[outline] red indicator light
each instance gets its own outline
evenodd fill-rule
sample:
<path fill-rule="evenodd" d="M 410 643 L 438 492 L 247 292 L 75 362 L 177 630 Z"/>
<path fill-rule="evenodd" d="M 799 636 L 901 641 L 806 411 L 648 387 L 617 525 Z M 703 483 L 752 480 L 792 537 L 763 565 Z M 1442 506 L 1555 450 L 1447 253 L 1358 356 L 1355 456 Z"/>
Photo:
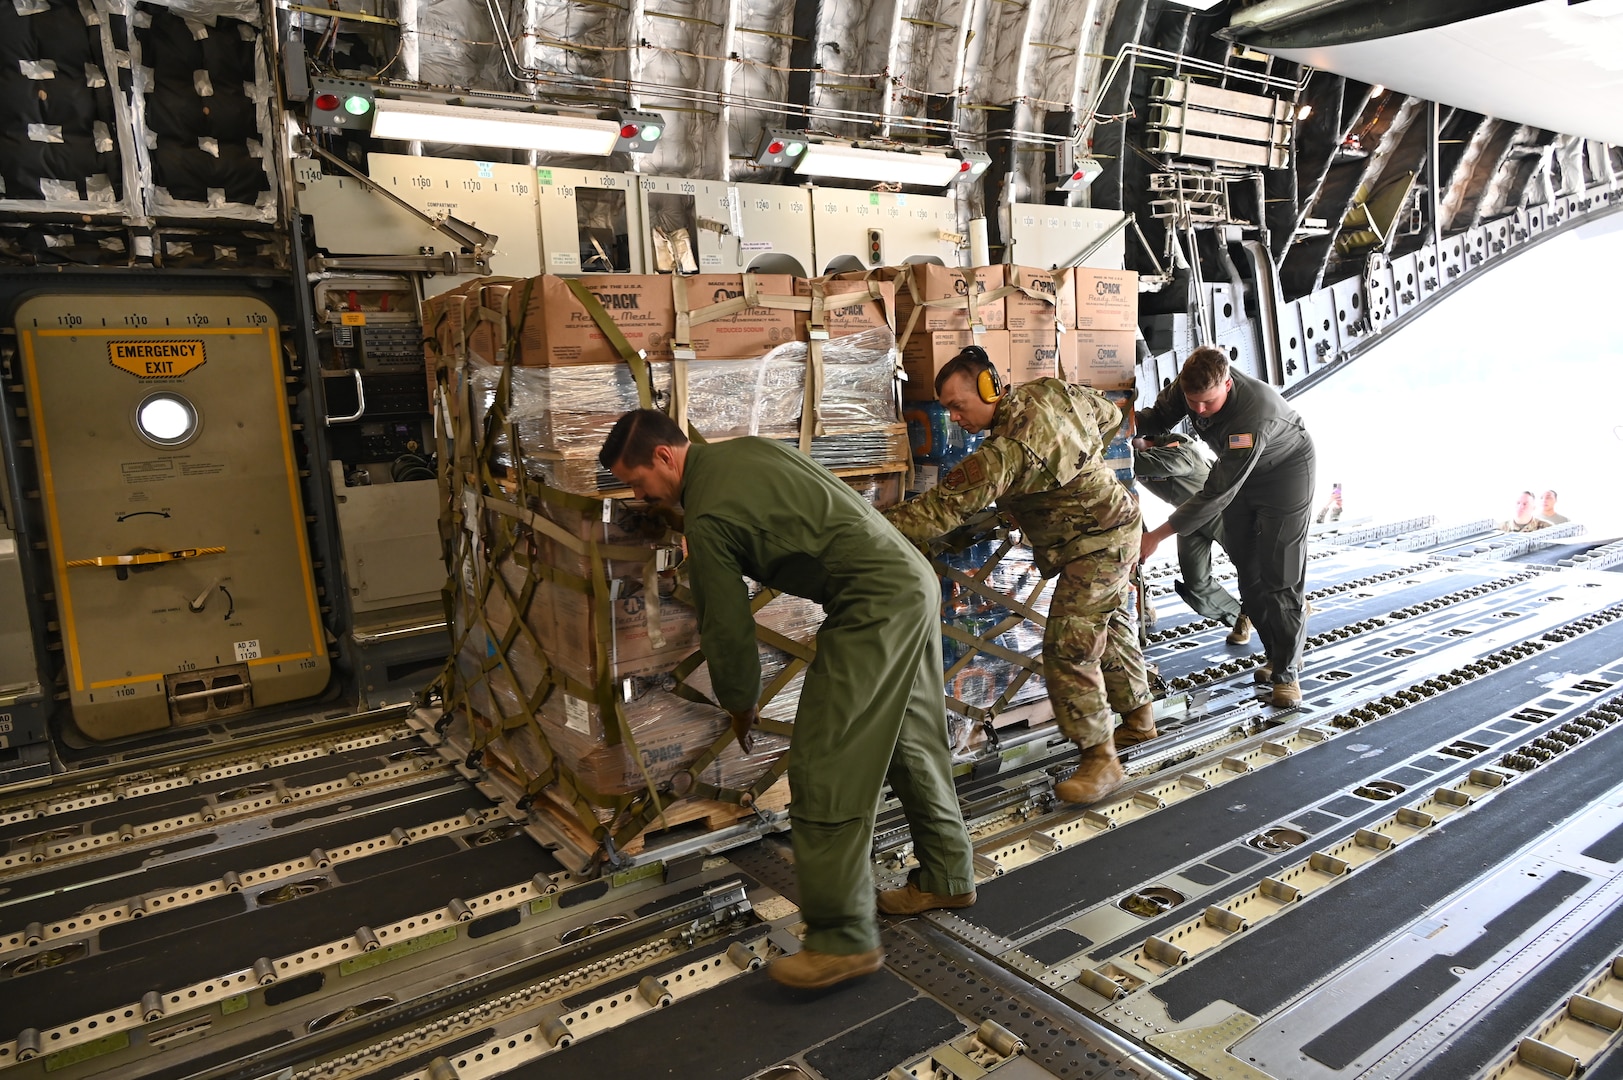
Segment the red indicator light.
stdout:
<path fill-rule="evenodd" d="M 338 109 L 340 104 L 340 98 L 335 94 L 325 93 L 317 96 L 314 100 L 314 104 L 317 110 L 324 111 L 334 111 Z"/>
<path fill-rule="evenodd" d="M 774 140 L 767 146 L 767 152 L 772 155 L 779 155 L 785 150 L 785 144 L 780 140 Z"/>
<path fill-rule="evenodd" d="M 972 163 L 967 160 L 961 161 L 960 172 L 968 172 L 972 167 Z"/>
<path fill-rule="evenodd" d="M 620 131 L 620 137 L 624 139 L 634 139 L 638 134 L 641 128 L 637 125 L 628 123 L 623 125 Z"/>

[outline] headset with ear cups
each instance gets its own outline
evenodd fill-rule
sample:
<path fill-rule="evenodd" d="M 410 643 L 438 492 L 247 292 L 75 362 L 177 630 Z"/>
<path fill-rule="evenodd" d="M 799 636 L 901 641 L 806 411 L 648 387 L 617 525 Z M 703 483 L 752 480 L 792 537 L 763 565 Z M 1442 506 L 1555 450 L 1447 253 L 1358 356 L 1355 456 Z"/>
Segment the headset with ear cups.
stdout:
<path fill-rule="evenodd" d="M 975 382 L 980 399 L 988 404 L 996 404 L 1005 393 L 1006 387 L 985 349 L 979 346 L 968 346 L 959 352 L 960 357 L 976 360 L 985 365 L 978 375 Z"/>

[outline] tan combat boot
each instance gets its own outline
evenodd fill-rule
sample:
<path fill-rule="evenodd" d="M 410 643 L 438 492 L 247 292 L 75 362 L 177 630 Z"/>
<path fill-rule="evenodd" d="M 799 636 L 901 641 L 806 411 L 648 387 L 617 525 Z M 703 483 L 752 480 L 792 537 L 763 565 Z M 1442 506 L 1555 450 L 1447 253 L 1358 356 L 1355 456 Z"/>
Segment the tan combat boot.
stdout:
<path fill-rule="evenodd" d="M 1065 802 L 1079 804 L 1094 803 L 1119 787 L 1125 780 L 1125 772 L 1116 754 L 1112 740 L 1107 738 L 1103 743 L 1082 749 L 1078 762 L 1078 767 L 1071 777 L 1055 785 L 1055 794 Z"/>
<path fill-rule="evenodd" d="M 972 888 L 965 893 L 955 894 L 938 894 L 920 889 L 911 877 L 903 888 L 883 890 L 878 894 L 877 908 L 880 913 L 889 916 L 909 916 L 932 910 L 967 908 L 976 901 L 976 890 Z"/>
<path fill-rule="evenodd" d="M 1280 682 L 1272 684 L 1271 704 L 1275 707 L 1284 708 L 1299 705 L 1302 699 L 1298 682 L 1292 681 L 1290 682 Z"/>
<path fill-rule="evenodd" d="M 768 972 L 772 979 L 780 984 L 798 989 L 822 989 L 847 980 L 876 972 L 883 966 L 884 953 L 879 947 L 864 953 L 848 955 L 826 954 L 803 948 L 798 953 L 779 957 L 769 965 Z"/>
<path fill-rule="evenodd" d="M 1237 619 L 1230 632 L 1225 638 L 1226 644 L 1238 646 L 1248 644 L 1252 638 L 1252 624 L 1248 617 L 1242 614 Z"/>
<path fill-rule="evenodd" d="M 1124 715 L 1121 725 L 1116 728 L 1113 734 L 1113 744 L 1117 750 L 1156 738 L 1159 734 L 1154 721 L 1154 703 L 1146 703 Z"/>

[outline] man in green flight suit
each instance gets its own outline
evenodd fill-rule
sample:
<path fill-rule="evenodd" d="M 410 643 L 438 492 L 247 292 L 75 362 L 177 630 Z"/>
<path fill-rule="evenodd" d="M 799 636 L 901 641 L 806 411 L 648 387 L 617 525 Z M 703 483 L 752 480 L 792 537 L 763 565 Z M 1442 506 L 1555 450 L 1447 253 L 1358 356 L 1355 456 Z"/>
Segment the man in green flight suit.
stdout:
<path fill-rule="evenodd" d="M 1174 590 L 1196 614 L 1232 628 L 1225 641 L 1235 646 L 1250 642 L 1252 631 L 1249 619 L 1241 613 L 1241 604 L 1211 577 L 1211 544 L 1223 544 L 1222 521 L 1216 516 L 1194 531 L 1177 536 L 1177 557 L 1182 580 L 1174 580 Z M 1186 436 L 1176 434 L 1133 439 L 1135 479 L 1160 500 L 1176 507 L 1202 490 L 1211 468 Z"/>
<path fill-rule="evenodd" d="M 1059 574 L 1046 619 L 1043 649 L 1044 678 L 1059 730 L 1082 749 L 1075 775 L 1055 786 L 1056 795 L 1071 803 L 1093 803 L 1121 785 L 1126 777 L 1115 748 L 1157 736 L 1142 652 L 1125 606 L 1143 524 L 1136 502 L 1103 460 L 1102 451 L 1121 424 L 1120 409 L 1098 392 L 1048 377 L 1005 393 L 985 350 L 970 345 L 939 370 L 935 394 L 954 421 L 971 433 L 987 430 L 988 438 L 933 489 L 884 513 L 907 538 L 921 544 L 950 531 L 995 501 L 1014 518 L 1045 577 Z M 1113 736 L 1113 711 L 1125 717 Z"/>
<path fill-rule="evenodd" d="M 826 610 L 801 693 L 790 749 L 792 839 L 806 930 L 802 950 L 774 961 L 769 972 L 780 984 L 816 989 L 876 971 L 881 965 L 870 859 L 874 821 L 883 782 L 889 782 L 909 821 L 919 868 L 906 886 L 879 894 L 879 909 L 892 915 L 974 903 L 973 853 L 953 788 L 942 679 L 939 581 L 929 564 L 851 488 L 795 450 L 771 440 L 748 436 L 714 444 L 691 444 L 669 415 L 645 408 L 622 415 L 605 441 L 598 460 L 640 498 L 683 509 L 689 579 L 716 702 L 732 715 L 734 732 L 747 752 L 761 690 L 761 668 L 746 579 L 817 602 Z"/>
<path fill-rule="evenodd" d="M 1148 435 L 1166 432 L 1185 418 L 1218 459 L 1201 491 L 1181 504 L 1164 524 L 1144 534 L 1140 551 L 1146 560 L 1166 537 L 1192 532 L 1221 514 L 1226 548 L 1237 569 L 1242 604 L 1262 643 L 1267 661 L 1257 677 L 1271 683 L 1272 704 L 1286 708 L 1301 703 L 1298 675 L 1305 635 L 1306 542 L 1314 492 L 1315 450 L 1301 418 L 1272 386 L 1230 369 L 1226 353 L 1209 345 L 1190 352 L 1177 377 L 1162 391 L 1154 405 L 1137 413 L 1137 430 Z"/>

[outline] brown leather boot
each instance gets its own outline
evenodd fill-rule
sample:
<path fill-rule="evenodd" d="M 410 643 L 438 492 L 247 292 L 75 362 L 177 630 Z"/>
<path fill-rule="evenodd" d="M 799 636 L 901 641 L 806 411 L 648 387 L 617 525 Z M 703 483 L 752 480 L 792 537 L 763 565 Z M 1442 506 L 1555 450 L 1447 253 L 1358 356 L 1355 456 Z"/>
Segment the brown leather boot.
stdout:
<path fill-rule="evenodd" d="M 857 954 L 846 955 L 826 954 L 803 948 L 795 954 L 779 957 L 768 966 L 768 973 L 773 980 L 783 985 L 799 989 L 822 989 L 847 980 L 876 972 L 883 966 L 884 954 L 880 948 Z"/>
<path fill-rule="evenodd" d="M 1248 644 L 1252 638 L 1252 625 L 1250 619 L 1242 613 L 1237 619 L 1230 632 L 1224 639 L 1227 644 L 1236 646 Z"/>
<path fill-rule="evenodd" d="M 1284 708 L 1299 705 L 1302 699 L 1299 683 L 1295 681 L 1288 682 L 1277 682 L 1272 684 L 1271 703 L 1274 707 Z"/>
<path fill-rule="evenodd" d="M 1082 750 L 1075 773 L 1069 778 L 1055 785 L 1055 794 L 1066 803 L 1085 804 L 1096 802 L 1121 786 L 1125 779 L 1125 772 L 1116 754 L 1112 740 L 1106 738 L 1104 742 Z"/>
<path fill-rule="evenodd" d="M 975 903 L 977 893 L 973 888 L 962 894 L 937 894 L 920 889 L 911 878 L 904 887 L 880 891 L 877 900 L 877 908 L 880 913 L 889 916 L 909 916 L 932 910 L 967 908 Z"/>
<path fill-rule="evenodd" d="M 1121 725 L 1116 728 L 1113 734 L 1113 744 L 1117 750 L 1159 737 L 1159 733 L 1154 722 L 1154 703 L 1146 703 L 1124 715 Z"/>

